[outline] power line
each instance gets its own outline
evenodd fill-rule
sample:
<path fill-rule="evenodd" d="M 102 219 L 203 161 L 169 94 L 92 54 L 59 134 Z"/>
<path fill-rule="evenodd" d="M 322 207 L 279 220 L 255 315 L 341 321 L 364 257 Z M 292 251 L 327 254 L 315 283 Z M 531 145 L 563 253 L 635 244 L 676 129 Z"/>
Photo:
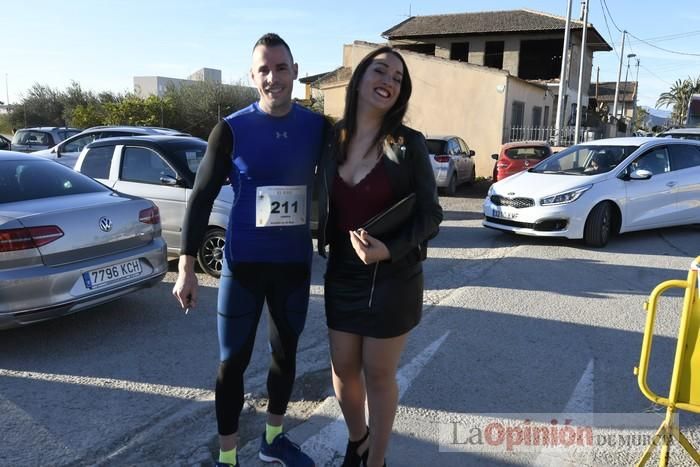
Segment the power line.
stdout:
<path fill-rule="evenodd" d="M 640 64 L 640 68 L 644 69 L 645 71 L 653 77 L 662 82 L 668 85 L 672 86 L 673 84 L 658 76 L 653 72 L 644 66 Z"/>
<path fill-rule="evenodd" d="M 602 0 L 604 7 L 610 17 L 610 19 L 614 26 L 618 31 L 619 32 L 623 32 L 623 30 L 617 26 L 608 7 L 606 0 Z"/>
<path fill-rule="evenodd" d="M 700 54 L 694 53 L 675 51 L 670 49 L 666 49 L 655 45 L 645 40 L 639 38 L 627 30 L 627 34 L 639 41 L 649 46 L 663 51 L 669 53 L 688 56 L 696 56 L 700 57 Z M 613 25 L 619 32 L 623 32 L 623 30 L 619 28 L 611 14 L 608 6 L 606 0 L 601 0 L 608 15 Z"/>
<path fill-rule="evenodd" d="M 700 54 L 696 53 L 682 52 L 668 49 L 657 46 L 647 41 L 641 39 L 629 32 L 628 33 L 629 35 L 639 41 L 649 46 L 665 52 L 679 55 L 700 57 Z"/>
<path fill-rule="evenodd" d="M 603 15 L 608 33 L 610 41 L 611 41 L 610 44 L 617 57 L 619 58 L 619 54 L 616 48 L 615 47 L 611 32 L 608 24 L 607 15 L 606 16 L 605 11 L 603 8 L 603 0 L 601 0 L 601 6 L 603 13 Z"/>
<path fill-rule="evenodd" d="M 677 39 L 694 36 L 696 35 L 700 35 L 700 30 L 696 30 L 694 31 L 690 31 L 682 33 L 670 34 L 671 35 L 658 36 L 645 39 L 646 41 L 651 42 L 659 42 Z"/>

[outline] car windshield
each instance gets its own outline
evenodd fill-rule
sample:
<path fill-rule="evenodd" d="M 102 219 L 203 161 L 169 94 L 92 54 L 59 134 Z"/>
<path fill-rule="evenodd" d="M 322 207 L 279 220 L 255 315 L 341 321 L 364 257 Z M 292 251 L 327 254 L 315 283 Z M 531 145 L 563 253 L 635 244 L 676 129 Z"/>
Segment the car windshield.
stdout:
<path fill-rule="evenodd" d="M 12 144 L 16 145 L 23 144 L 28 144 L 31 142 L 31 138 L 32 134 L 28 131 L 22 130 L 18 130 L 20 131 L 15 132 L 12 139 Z"/>
<path fill-rule="evenodd" d="M 23 201 L 60 196 L 109 191 L 110 190 L 92 179 L 52 161 L 39 160 L 35 161 L 21 160 L 2 160 L 0 164 L 0 203 Z"/>
<path fill-rule="evenodd" d="M 700 141 L 700 132 L 694 133 L 685 133 L 676 132 L 672 133 L 665 133 L 659 134 L 659 137 L 669 137 L 679 139 L 683 139 L 696 140 Z"/>
<path fill-rule="evenodd" d="M 442 155 L 447 153 L 445 146 L 446 146 L 446 141 L 433 139 L 426 140 L 429 154 Z"/>
<path fill-rule="evenodd" d="M 547 147 L 539 146 L 530 146 L 528 147 L 517 147 L 511 148 L 506 150 L 506 156 L 510 159 L 515 160 L 530 159 L 534 159 L 541 160 L 546 158 L 551 155 L 551 151 Z"/>
<path fill-rule="evenodd" d="M 614 146 L 592 145 L 577 145 L 564 150 L 549 158 L 530 170 L 530 172 L 549 174 L 558 174 L 588 176 L 609 172 L 637 149 L 639 146 Z"/>

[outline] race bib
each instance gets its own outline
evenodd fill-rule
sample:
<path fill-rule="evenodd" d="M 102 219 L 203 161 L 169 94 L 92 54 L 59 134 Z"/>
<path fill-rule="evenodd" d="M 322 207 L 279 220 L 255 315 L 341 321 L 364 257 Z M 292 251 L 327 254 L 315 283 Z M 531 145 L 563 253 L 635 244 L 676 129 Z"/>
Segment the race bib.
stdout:
<path fill-rule="evenodd" d="M 256 227 L 269 227 L 302 225 L 306 224 L 307 214 L 307 209 L 306 186 L 266 186 L 257 188 L 256 205 Z"/>

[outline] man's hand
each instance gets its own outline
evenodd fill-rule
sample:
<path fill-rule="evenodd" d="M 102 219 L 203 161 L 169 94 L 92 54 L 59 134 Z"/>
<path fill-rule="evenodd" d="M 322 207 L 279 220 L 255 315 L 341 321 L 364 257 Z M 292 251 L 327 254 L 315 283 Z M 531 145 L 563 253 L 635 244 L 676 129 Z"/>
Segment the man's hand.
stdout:
<path fill-rule="evenodd" d="M 194 264 L 195 258 L 191 256 L 181 255 L 178 267 L 178 276 L 175 284 L 173 288 L 172 293 L 178 301 L 187 314 L 190 309 L 195 307 L 197 302 L 198 286 L 197 278 L 194 271 Z"/>
<path fill-rule="evenodd" d="M 384 243 L 369 234 L 365 231 L 361 229 L 357 231 L 350 231 L 349 234 L 352 245 L 356 253 L 364 264 L 371 264 L 385 260 L 390 259 L 390 252 Z"/>

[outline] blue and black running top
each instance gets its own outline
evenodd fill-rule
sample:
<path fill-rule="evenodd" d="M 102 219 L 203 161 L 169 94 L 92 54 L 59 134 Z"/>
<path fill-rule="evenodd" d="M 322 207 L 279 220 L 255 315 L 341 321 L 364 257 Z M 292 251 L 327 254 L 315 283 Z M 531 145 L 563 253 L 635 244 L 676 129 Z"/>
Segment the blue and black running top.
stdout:
<path fill-rule="evenodd" d="M 228 262 L 310 262 L 312 254 L 309 221 L 311 214 L 311 198 L 315 167 L 320 156 L 325 118 L 296 104 L 286 116 L 276 117 L 264 113 L 256 103 L 226 117 L 210 134 L 207 151 L 198 170 L 184 221 L 181 254 L 195 256 L 205 234 L 211 208 L 221 186 L 228 178 L 234 191 L 234 203 L 227 228 L 225 252 Z M 256 206 L 265 187 L 306 187 L 306 215 L 302 223 L 291 225 L 260 226 L 260 216 L 256 216 Z M 295 210 L 302 207 L 294 204 Z"/>

